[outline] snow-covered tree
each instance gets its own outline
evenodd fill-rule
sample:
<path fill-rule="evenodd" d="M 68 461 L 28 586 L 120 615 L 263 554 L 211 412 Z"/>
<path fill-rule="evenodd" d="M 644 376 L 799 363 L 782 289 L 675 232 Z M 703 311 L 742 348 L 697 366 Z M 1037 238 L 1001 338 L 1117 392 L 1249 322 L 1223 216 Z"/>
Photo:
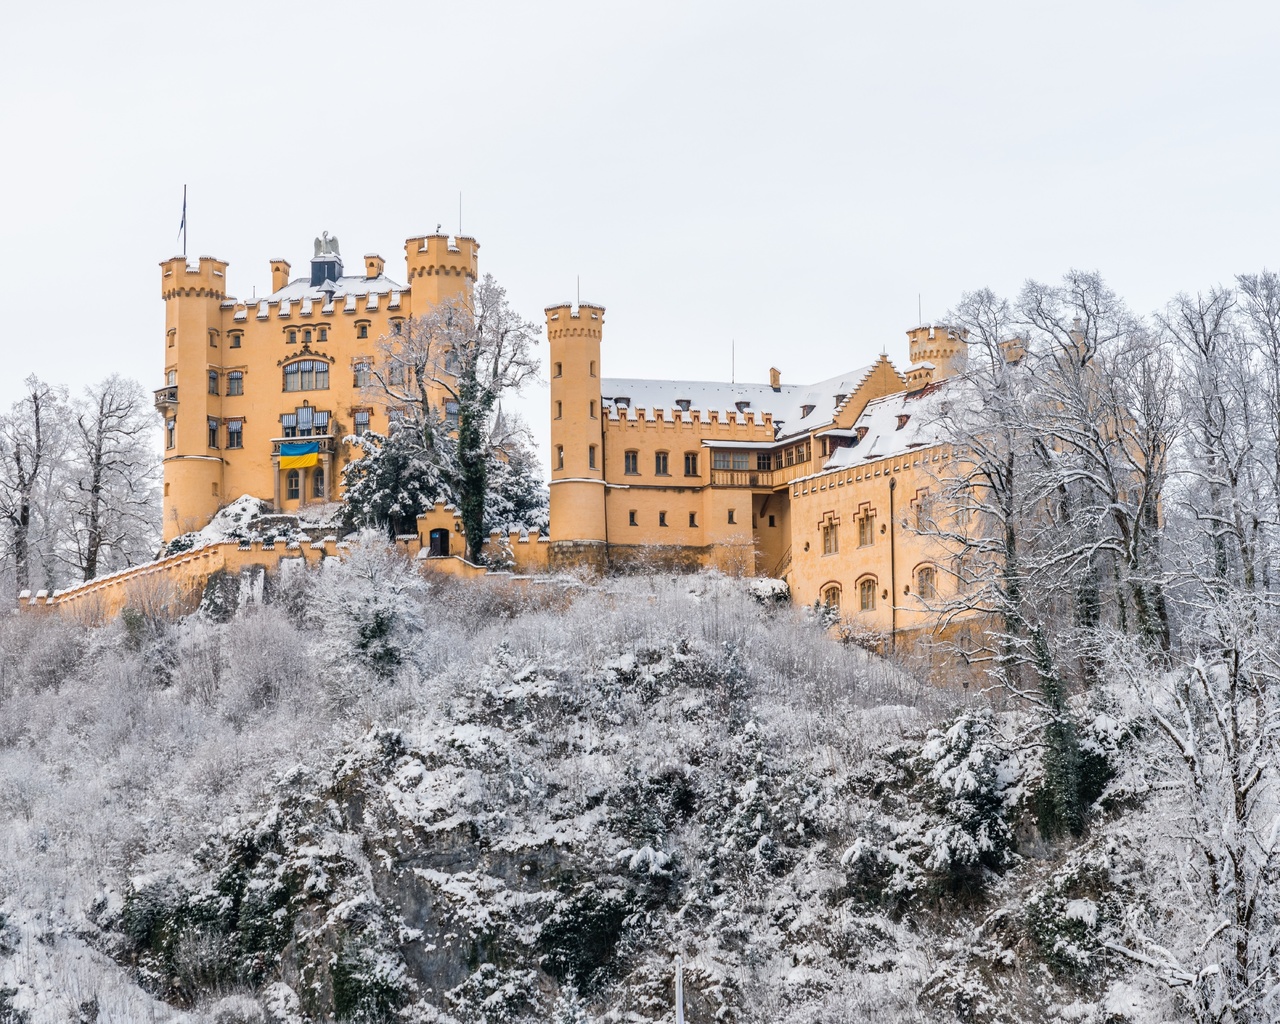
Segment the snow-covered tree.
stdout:
<path fill-rule="evenodd" d="M 24 381 L 24 393 L 7 414 L 0 415 L 0 522 L 5 526 L 7 552 L 17 590 L 29 589 L 35 573 L 44 587 L 51 587 L 54 577 L 54 544 L 59 501 L 58 475 L 65 458 L 67 414 L 66 392 L 31 375 Z"/>
<path fill-rule="evenodd" d="M 153 555 L 160 535 L 158 494 L 159 460 L 154 443 L 153 415 L 146 395 L 137 381 L 114 375 L 87 389 L 73 407 L 74 418 L 68 433 L 66 557 L 83 579 L 91 579 L 101 572 L 135 564 Z"/>

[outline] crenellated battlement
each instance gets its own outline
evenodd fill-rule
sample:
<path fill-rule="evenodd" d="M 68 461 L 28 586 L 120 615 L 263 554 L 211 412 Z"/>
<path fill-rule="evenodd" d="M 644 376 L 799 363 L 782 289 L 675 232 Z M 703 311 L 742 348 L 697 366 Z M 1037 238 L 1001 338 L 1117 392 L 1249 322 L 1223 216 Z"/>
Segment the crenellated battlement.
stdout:
<path fill-rule="evenodd" d="M 603 306 L 590 303 L 580 303 L 575 307 L 569 303 L 559 303 L 545 308 L 549 340 L 558 340 L 572 337 L 602 338 L 602 329 L 605 311 Z"/>
<path fill-rule="evenodd" d="M 410 285 L 418 277 L 445 276 L 464 277 L 473 282 L 477 279 L 479 243 L 472 237 L 434 234 L 409 238 L 405 243 L 407 275 Z"/>
<path fill-rule="evenodd" d="M 228 262 L 207 256 L 201 256 L 193 268 L 184 256 L 177 256 L 160 264 L 162 272 L 162 298 L 166 300 L 175 297 L 199 296 L 221 300 L 226 298 L 226 276 Z"/>
<path fill-rule="evenodd" d="M 727 440 L 759 441 L 772 443 L 774 439 L 773 416 L 768 412 L 758 415 L 752 411 L 740 412 L 733 410 L 725 412 L 714 410 L 704 411 L 692 409 L 687 412 L 678 409 L 670 410 L 655 408 L 629 407 L 626 416 L 619 415 L 619 410 L 615 407 L 608 409 L 604 422 L 606 430 L 683 432 Z"/>

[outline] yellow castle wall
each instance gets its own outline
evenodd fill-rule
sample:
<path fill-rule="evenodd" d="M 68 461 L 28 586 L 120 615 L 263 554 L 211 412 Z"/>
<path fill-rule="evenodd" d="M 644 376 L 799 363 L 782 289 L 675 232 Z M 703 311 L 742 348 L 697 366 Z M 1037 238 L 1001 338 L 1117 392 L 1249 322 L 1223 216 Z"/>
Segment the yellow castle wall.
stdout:
<path fill-rule="evenodd" d="M 338 500 L 341 493 L 341 467 L 362 454 L 358 447 L 340 444 L 342 436 L 352 432 L 354 410 L 369 409 L 371 430 L 387 431 L 386 409 L 374 394 L 354 385 L 354 365 L 378 357 L 378 339 L 391 334 L 393 321 L 428 310 L 444 298 L 460 296 L 476 281 L 479 245 L 474 239 L 432 235 L 407 239 L 404 273 L 390 275 L 404 285 L 396 305 L 391 294 L 347 298 L 337 293 L 328 313 L 322 299 L 313 299 L 308 313 L 301 301 L 266 303 L 252 299 L 224 306 L 226 262 L 202 256 L 193 268 L 182 256 L 162 263 L 162 296 L 166 304 L 165 382 L 171 370 L 176 375 L 177 403 L 157 405 L 176 419 L 176 445 L 164 453 L 164 540 L 205 525 L 219 506 L 246 493 L 273 502 L 280 511 L 293 511 L 306 502 Z M 271 442 L 282 436 L 280 416 L 305 404 L 331 414 L 332 457 L 320 456 L 325 473 L 321 496 L 314 496 L 312 470 L 303 470 L 299 498 L 289 499 L 282 479 L 278 483 Z M 330 365 L 328 389 L 285 392 L 283 365 L 299 358 L 322 359 Z M 343 268 L 347 276 L 377 276 L 384 266 L 380 256 Z M 226 423 L 233 418 L 243 421 L 243 448 L 227 449 Z M 291 266 L 284 260 L 271 260 L 273 289 L 288 282 Z M 234 370 L 243 374 L 243 395 L 228 395 L 227 375 Z M 209 445 L 208 420 L 218 420 L 218 447 Z M 218 395 L 209 394 L 208 373 L 218 373 Z"/>

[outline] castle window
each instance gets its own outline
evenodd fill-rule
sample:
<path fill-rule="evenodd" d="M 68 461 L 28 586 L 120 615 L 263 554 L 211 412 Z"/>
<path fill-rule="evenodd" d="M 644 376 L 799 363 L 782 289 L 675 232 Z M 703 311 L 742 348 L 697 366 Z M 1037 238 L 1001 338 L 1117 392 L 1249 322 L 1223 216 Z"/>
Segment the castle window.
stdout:
<path fill-rule="evenodd" d="M 595 361 L 589 361 L 589 374 L 592 378 L 596 376 L 596 365 Z"/>
<path fill-rule="evenodd" d="M 238 333 L 229 334 L 229 348 L 240 348 L 242 344 L 242 335 Z"/>
<path fill-rule="evenodd" d="M 297 500 L 300 496 L 300 474 L 298 470 L 294 469 L 288 471 L 286 477 L 286 498 L 290 500 Z"/>
<path fill-rule="evenodd" d="M 217 332 L 212 330 L 208 332 L 209 343 L 210 347 L 217 348 Z"/>
<path fill-rule="evenodd" d="M 822 589 L 821 596 L 821 600 L 824 607 L 833 611 L 838 611 L 840 607 L 842 594 L 840 585 L 833 583 L 826 586 Z"/>
<path fill-rule="evenodd" d="M 227 433 L 227 449 L 241 449 L 243 446 L 243 426 L 241 420 L 229 420 L 226 427 Z"/>
<path fill-rule="evenodd" d="M 370 411 L 367 409 L 361 409 L 353 411 L 353 430 L 356 436 L 362 436 L 368 432 L 370 428 Z"/>
<path fill-rule="evenodd" d="M 629 518 L 628 522 L 629 526 L 637 526 L 637 510 L 630 510 L 628 514 Z"/>
<path fill-rule="evenodd" d="M 749 453 L 745 452 L 734 452 L 731 456 L 731 461 L 732 469 L 736 470 L 745 471 L 749 469 Z"/>
<path fill-rule="evenodd" d="M 169 490 L 170 486 L 169 482 L 164 484 L 163 497 L 169 497 Z"/>
<path fill-rule="evenodd" d="M 215 396 L 219 394 L 218 377 L 217 371 L 208 371 L 208 393 Z"/>
<path fill-rule="evenodd" d="M 363 361 L 353 364 L 353 387 L 362 388 L 369 386 L 370 368 L 369 363 Z"/>
<path fill-rule="evenodd" d="M 561 362 L 555 362 L 553 365 L 553 377 L 559 378 L 563 375 Z"/>
<path fill-rule="evenodd" d="M 297 330 L 289 330 L 287 333 L 287 343 L 293 344 L 297 342 Z"/>
<path fill-rule="evenodd" d="M 771 514 L 768 517 L 768 527 L 776 527 L 776 522 L 775 515 Z"/>
<path fill-rule="evenodd" d="M 695 477 L 699 475 L 698 466 L 698 454 L 695 452 L 686 452 L 684 456 L 684 475 Z"/>
<path fill-rule="evenodd" d="M 590 445 L 588 452 L 588 467 L 591 469 L 596 469 L 596 453 L 597 449 L 595 445 Z"/>
<path fill-rule="evenodd" d="M 219 497 L 219 485 L 217 481 L 213 481 L 211 485 L 211 493 L 213 497 Z"/>
<path fill-rule="evenodd" d="M 731 462 L 729 453 L 717 451 L 713 453 L 713 469 L 722 470 L 727 470 L 731 468 Z"/>
<path fill-rule="evenodd" d="M 788 447 L 785 451 L 785 465 L 789 467 L 795 464 L 795 449 L 792 447 Z"/>
<path fill-rule="evenodd" d="M 286 438 L 293 438 L 298 436 L 297 425 L 297 414 L 284 414 L 281 416 L 282 432 L 282 436 Z"/>
<path fill-rule="evenodd" d="M 655 453 L 655 474 L 661 476 L 665 476 L 669 475 L 669 453 L 664 451 Z"/>
<path fill-rule="evenodd" d="M 696 513 L 691 511 L 688 515 L 689 515 L 689 524 L 688 524 L 690 528 L 697 528 Z"/>
<path fill-rule="evenodd" d="M 357 325 L 357 339 L 368 339 L 368 323 L 361 323 Z"/>
<path fill-rule="evenodd" d="M 629 450 L 624 453 L 624 473 L 627 475 L 638 475 L 638 452 L 634 450 Z"/>
<path fill-rule="evenodd" d="M 309 328 L 303 331 L 303 345 L 309 345 L 312 339 L 312 332 Z"/>
<path fill-rule="evenodd" d="M 727 523 L 730 525 L 736 525 L 735 510 L 731 508 L 727 510 Z"/>
<path fill-rule="evenodd" d="M 176 330 L 170 330 L 167 334 L 167 343 L 168 347 L 174 347 L 176 339 Z"/>
<path fill-rule="evenodd" d="M 459 426 L 459 403 L 453 400 L 445 401 L 445 417 L 447 425 L 455 430 Z"/>
<path fill-rule="evenodd" d="M 176 420 L 172 418 L 165 420 L 166 445 L 166 449 L 174 449 L 176 442 Z"/>
<path fill-rule="evenodd" d="M 860 547 L 870 546 L 874 544 L 874 535 L 875 517 L 873 513 L 868 513 L 858 519 L 858 543 Z"/>
<path fill-rule="evenodd" d="M 554 419 L 562 419 L 562 402 L 558 400 L 554 403 L 555 407 Z"/>
<path fill-rule="evenodd" d="M 861 611 L 871 611 L 875 610 L 877 581 L 873 576 L 862 580 L 859 584 L 859 606 Z"/>
<path fill-rule="evenodd" d="M 838 553 L 838 524 L 829 521 L 822 526 L 822 533 L 823 555 L 830 555 Z"/>
<path fill-rule="evenodd" d="M 590 400 L 589 403 L 589 418 L 596 418 L 596 404 L 594 400 Z"/>
<path fill-rule="evenodd" d="M 329 364 L 321 360 L 301 360 L 284 366 L 284 391 L 289 392 L 329 389 Z"/>
<path fill-rule="evenodd" d="M 564 470 L 564 451 L 563 446 L 558 445 L 556 448 L 556 463 L 555 468 L 559 470 Z"/>
<path fill-rule="evenodd" d="M 208 438 L 208 447 L 214 449 L 218 449 L 219 433 L 219 422 L 216 418 L 207 420 Z"/>
<path fill-rule="evenodd" d="M 176 385 L 176 370 L 171 369 L 166 372 L 166 383 L 168 386 L 172 386 Z"/>
<path fill-rule="evenodd" d="M 323 342 L 328 340 L 328 328 L 322 327 L 318 329 L 318 340 Z"/>
<path fill-rule="evenodd" d="M 936 569 L 932 566 L 922 566 L 916 572 L 916 594 L 923 601 L 933 600 L 937 595 L 936 576 Z"/>
<path fill-rule="evenodd" d="M 243 372 L 239 371 L 230 371 L 227 376 L 227 390 L 226 392 L 228 396 L 235 396 L 243 394 Z"/>
<path fill-rule="evenodd" d="M 756 467 L 757 471 L 770 471 L 773 467 L 771 453 L 763 452 L 756 455 Z"/>
<path fill-rule="evenodd" d="M 312 496 L 317 499 L 322 499 L 326 497 L 325 482 L 325 475 L 323 467 L 317 466 L 312 473 Z"/>
<path fill-rule="evenodd" d="M 658 523 L 659 527 L 667 527 L 667 523 L 666 518 L 667 513 L 664 511 L 660 511 L 658 514 Z"/>
<path fill-rule="evenodd" d="M 388 370 L 388 383 L 393 386 L 403 386 L 405 382 L 405 368 L 403 364 L 397 360 L 393 359 L 389 365 Z"/>

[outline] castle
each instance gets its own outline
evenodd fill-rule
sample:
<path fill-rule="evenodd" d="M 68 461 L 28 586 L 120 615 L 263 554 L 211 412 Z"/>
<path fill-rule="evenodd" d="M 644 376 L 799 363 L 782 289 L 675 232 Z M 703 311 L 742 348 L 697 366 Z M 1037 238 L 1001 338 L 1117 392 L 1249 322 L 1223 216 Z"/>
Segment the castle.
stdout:
<path fill-rule="evenodd" d="M 602 376 L 603 306 L 559 304 L 546 309 L 551 432 L 551 534 L 535 564 L 619 569 L 640 563 L 681 569 L 713 565 L 728 572 L 786 578 L 796 602 L 825 604 L 868 633 L 893 633 L 930 627 L 936 616 L 928 609 L 956 577 L 935 540 L 910 528 L 951 455 L 936 406 L 965 359 L 965 340 L 947 327 L 926 324 L 908 331 L 910 369 L 900 374 L 887 357 L 814 384 L 785 384 L 774 368 L 767 384 L 621 379 Z M 362 275 L 346 276 L 336 239 L 318 237 L 308 275 L 291 280 L 288 261 L 271 260 L 272 292 L 244 301 L 226 295 L 226 262 L 202 256 L 194 268 L 181 256 L 161 264 L 166 315 L 165 384 L 155 395 L 164 423 L 164 528 L 166 540 L 206 524 L 222 503 L 246 493 L 271 501 L 280 512 L 340 498 L 341 467 L 361 454 L 342 443 L 344 435 L 387 430 L 387 413 L 366 391 L 379 339 L 393 335 L 406 317 L 466 293 L 476 281 L 478 244 L 473 238 L 434 235 L 406 240 L 405 285 L 386 277 L 383 258 L 368 254 Z M 431 553 L 449 524 L 433 522 Z"/>
<path fill-rule="evenodd" d="M 796 602 L 825 604 L 868 633 L 892 634 L 932 628 L 937 620 L 933 607 L 958 577 L 934 537 L 914 530 L 952 452 L 942 425 L 948 379 L 963 369 L 967 350 L 963 336 L 944 326 L 924 325 L 908 331 L 910 370 L 901 375 L 886 358 L 814 384 L 789 385 L 771 368 L 769 384 L 623 379 L 603 377 L 602 351 L 604 308 L 585 304 L 549 306 L 551 434 L 551 565 L 585 562 L 612 569 L 639 562 L 677 567 L 716 566 L 730 572 L 786 578 Z"/>
<path fill-rule="evenodd" d="M 161 290 L 165 305 L 165 385 L 154 393 L 164 427 L 163 539 L 203 527 L 222 504 L 246 493 L 271 501 L 279 511 L 292 512 L 306 503 L 336 501 L 340 495 L 340 471 L 349 459 L 361 456 L 341 443 L 344 436 L 388 429 L 387 412 L 365 392 L 379 339 L 394 334 L 401 321 L 446 299 L 459 297 L 476 282 L 478 244 L 473 238 L 433 235 L 410 238 L 405 242 L 405 285 L 385 275 L 385 261 L 376 253 L 364 256 L 362 274 L 346 275 L 337 239 L 317 237 L 308 275 L 292 279 L 288 260 L 271 259 L 272 293 L 260 298 L 237 299 L 226 294 L 227 262 L 203 255 L 193 268 L 182 255 L 161 263 Z"/>

